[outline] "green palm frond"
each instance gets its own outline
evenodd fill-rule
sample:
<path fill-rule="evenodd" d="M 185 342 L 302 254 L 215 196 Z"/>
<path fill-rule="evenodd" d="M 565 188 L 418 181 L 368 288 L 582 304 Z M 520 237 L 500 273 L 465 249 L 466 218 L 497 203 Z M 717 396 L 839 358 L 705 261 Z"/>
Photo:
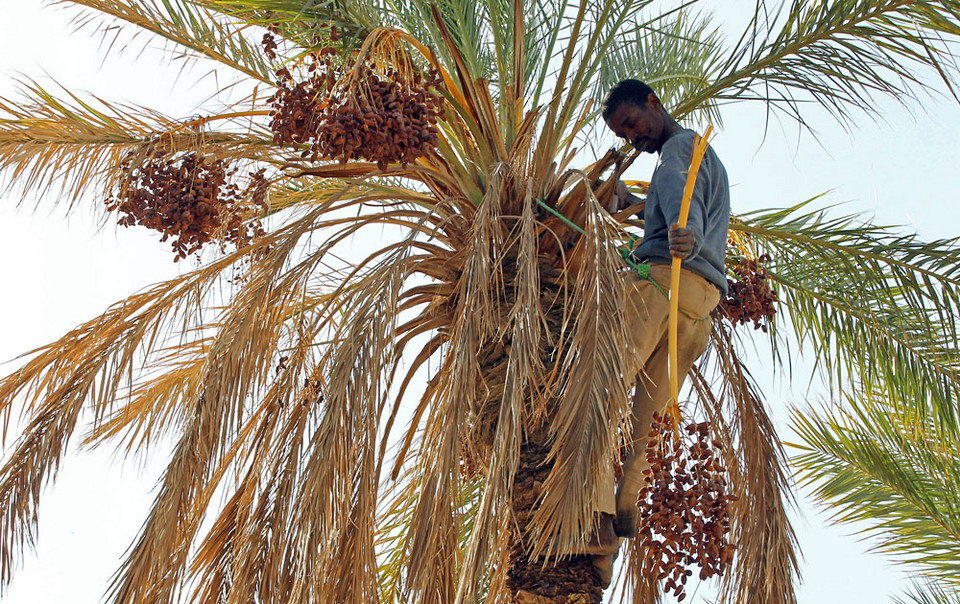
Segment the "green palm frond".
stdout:
<path fill-rule="evenodd" d="M 926 576 L 954 588 L 960 587 L 960 506 L 955 495 L 960 491 L 960 464 L 957 456 L 960 440 L 950 435 L 932 438 L 937 431 L 933 423 L 919 415 L 892 408 L 882 399 L 864 398 L 850 402 L 849 408 L 832 407 L 793 413 L 793 426 L 801 441 L 792 447 L 798 451 L 793 460 L 802 483 L 811 487 L 817 500 L 828 509 L 834 522 L 857 523 L 859 531 L 874 538 L 878 549 L 909 563 Z"/>
<path fill-rule="evenodd" d="M 688 9 L 657 16 L 656 20 L 619 33 L 619 42 L 609 49 L 608 55 L 598 66 L 593 96 L 598 102 L 613 85 L 624 78 L 635 78 L 644 81 L 656 90 L 665 107 L 677 107 L 684 100 L 711 84 L 719 67 L 721 52 L 719 33 L 705 17 L 692 16 Z M 719 122 L 719 114 L 716 110 L 715 99 L 710 98 L 697 109 L 706 111 L 710 118 Z"/>
<path fill-rule="evenodd" d="M 906 599 L 895 596 L 892 601 L 896 604 L 960 604 L 960 589 L 953 588 L 947 585 L 933 581 L 928 581 L 924 582 L 916 581 L 912 587 L 905 596 Z"/>
<path fill-rule="evenodd" d="M 193 4 L 199 5 L 247 23 L 276 27 L 284 37 L 297 43 L 304 48 L 312 48 L 318 32 L 322 26 L 335 25 L 343 36 L 341 46 L 347 50 L 356 49 L 376 27 L 393 25 L 397 14 L 402 13 L 402 6 L 395 6 L 383 0 L 363 1 L 347 0 L 245 0 L 241 2 L 226 0 L 191 0 Z"/>
<path fill-rule="evenodd" d="M 682 116 L 701 107 L 709 101 L 761 100 L 803 122 L 802 102 L 815 102 L 827 108 L 831 115 L 846 120 L 852 119 L 851 109 L 873 112 L 875 95 L 882 94 L 904 99 L 916 97 L 917 93 L 928 86 L 923 77 L 932 71 L 951 88 L 957 71 L 948 39 L 960 34 L 960 4 L 954 0 L 918 3 L 911 0 L 843 0 L 831 2 L 808 2 L 804 0 L 793 0 L 768 7 L 759 2 L 757 12 L 738 43 L 724 58 L 710 85 L 692 89 L 675 108 L 675 115 Z"/>
<path fill-rule="evenodd" d="M 251 40 L 241 24 L 205 9 L 193 2 L 176 2 L 169 0 L 58 0 L 59 3 L 80 6 L 96 12 L 86 12 L 76 18 L 78 26 L 92 26 L 102 30 L 107 35 L 120 32 L 109 22 L 103 23 L 103 15 L 129 23 L 141 31 L 148 32 L 174 43 L 180 48 L 183 56 L 208 58 L 267 85 L 273 86 L 272 70 L 257 40 Z"/>
<path fill-rule="evenodd" d="M 922 241 L 916 236 L 873 224 L 859 216 L 831 217 L 823 210 L 808 209 L 810 201 L 784 210 L 757 212 L 741 216 L 731 224 L 731 230 L 745 235 L 755 254 L 768 253 L 772 259 L 768 267 L 789 322 L 800 340 L 812 346 L 817 364 L 825 369 L 835 387 L 842 390 L 855 378 L 866 392 L 875 390 L 893 403 L 928 408 L 937 419 L 940 429 L 960 434 L 960 423 L 954 402 L 960 381 L 960 361 L 955 344 L 960 298 L 960 247 L 957 240 Z"/>

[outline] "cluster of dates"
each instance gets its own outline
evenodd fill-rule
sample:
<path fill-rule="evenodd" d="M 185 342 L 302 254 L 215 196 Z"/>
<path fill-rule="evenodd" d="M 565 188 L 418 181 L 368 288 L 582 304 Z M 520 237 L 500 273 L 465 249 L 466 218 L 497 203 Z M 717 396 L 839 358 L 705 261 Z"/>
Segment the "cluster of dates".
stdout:
<path fill-rule="evenodd" d="M 330 45 L 310 53 L 300 60 L 298 72 L 305 72 L 301 79 L 296 78 L 289 68 L 283 67 L 276 71 L 278 90 L 271 100 L 271 128 L 276 144 L 297 147 L 302 158 L 314 161 L 320 158 L 345 162 L 358 160 L 376 163 L 381 170 L 389 164 L 407 164 L 434 151 L 438 136 L 437 122 L 442 112 L 442 98 L 436 91 L 440 84 L 436 74 L 425 75 L 418 73 L 405 75 L 394 69 L 379 71 L 370 63 L 361 63 L 346 70 L 335 61 L 337 50 Z M 263 43 L 269 55 L 275 56 L 276 42 L 268 32 Z M 336 30 L 331 28 L 330 39 L 336 41 Z"/>
<path fill-rule="evenodd" d="M 729 505 L 736 498 L 727 492 L 726 471 L 721 463 L 722 445 L 709 437 L 709 423 L 690 424 L 681 432 L 675 429 L 675 421 L 671 413 L 663 417 L 655 414 L 645 454 L 650 465 L 645 474 L 646 485 L 639 495 L 640 516 L 638 534 L 645 555 L 642 563 L 644 574 L 665 581 L 663 588 L 681 601 L 686 597 L 685 586 L 693 565 L 699 566 L 701 580 L 723 573 L 733 556 L 733 546 L 729 543 L 730 521 Z"/>
<path fill-rule="evenodd" d="M 734 325 L 752 322 L 754 329 L 760 329 L 765 332 L 770 319 L 775 315 L 778 298 L 776 293 L 771 287 L 764 265 L 770 261 L 770 257 L 765 254 L 755 259 L 743 259 L 732 269 L 736 276 L 735 280 L 728 280 L 729 295 L 720 302 L 721 309 Z"/>
<path fill-rule="evenodd" d="M 266 207 L 267 181 L 262 170 L 250 175 L 248 186 L 242 187 L 232 180 L 235 174 L 226 161 L 194 152 L 152 151 L 143 159 L 137 159 L 131 154 L 121 162 L 121 176 L 117 190 L 105 202 L 108 210 L 120 212 L 118 223 L 123 226 L 141 225 L 163 234 L 161 242 L 172 238 L 175 261 L 197 252 L 207 243 L 217 240 L 222 246 L 229 243 L 241 246 L 264 234 L 262 226 L 257 217 Z"/>

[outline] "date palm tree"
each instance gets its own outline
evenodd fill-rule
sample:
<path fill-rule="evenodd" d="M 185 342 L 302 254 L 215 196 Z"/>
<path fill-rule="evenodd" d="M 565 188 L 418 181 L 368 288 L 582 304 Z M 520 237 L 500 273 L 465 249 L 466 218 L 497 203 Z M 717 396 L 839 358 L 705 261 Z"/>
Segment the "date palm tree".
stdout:
<path fill-rule="evenodd" d="M 0 170 L 23 191 L 61 187 L 64 202 L 83 202 L 96 192 L 121 222 L 163 230 L 178 257 L 201 253 L 199 267 L 119 302 L 33 355 L 0 383 L 0 407 L 8 415 L 21 403 L 27 419 L 0 472 L 0 579 L 7 582 L 35 526 L 39 496 L 71 441 L 119 443 L 131 455 L 167 441 L 174 445 L 153 506 L 109 590 L 113 601 L 442 602 L 595 602 L 604 588 L 587 556 L 561 556 L 591 535 L 596 505 L 628 440 L 629 382 L 623 374 L 624 324 L 618 306 L 631 220 L 602 210 L 630 157 L 614 151 L 592 164 L 577 151 L 595 139 L 601 94 L 622 77 L 639 77 L 654 85 L 675 117 L 697 126 L 720 124 L 725 103 L 744 102 L 803 121 L 807 101 L 817 102 L 843 121 L 869 111 L 877 94 L 908 100 L 923 92 L 926 71 L 952 83 L 960 2 L 864 1 L 759 3 L 747 28 L 731 45 L 690 2 L 669 10 L 650 0 L 538 1 L 78 0 L 85 21 L 146 31 L 169 42 L 178 54 L 210 60 L 248 80 L 249 96 L 187 120 L 25 83 L 22 98 L 0 100 Z M 835 219 L 807 202 L 733 218 L 729 263 L 732 269 L 766 257 L 766 281 L 777 290 L 781 320 L 761 319 L 778 363 L 790 341 L 807 342 L 839 392 L 922 417 L 924 428 L 955 434 L 957 248 L 954 241 L 923 242 L 852 218 Z M 734 556 L 721 584 L 723 602 L 795 602 L 796 543 L 785 511 L 790 487 L 780 442 L 743 360 L 743 329 L 718 312 L 710 355 L 692 373 L 693 393 L 683 415 L 710 420 L 736 498 L 731 508 Z M 615 590 L 638 601 L 655 601 L 662 587 L 642 569 L 647 551 L 634 539 Z"/>

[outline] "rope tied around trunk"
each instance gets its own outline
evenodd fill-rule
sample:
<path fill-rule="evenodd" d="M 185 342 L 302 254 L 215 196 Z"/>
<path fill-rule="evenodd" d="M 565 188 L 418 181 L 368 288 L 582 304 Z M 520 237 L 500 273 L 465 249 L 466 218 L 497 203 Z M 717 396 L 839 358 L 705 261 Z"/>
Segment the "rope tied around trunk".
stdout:
<path fill-rule="evenodd" d="M 669 300 L 670 294 L 662 285 L 650 276 L 650 264 L 639 262 L 633 257 L 633 252 L 642 238 L 621 229 L 621 232 L 627 236 L 627 243 L 616 248 L 626 265 L 642 279 L 650 282 L 663 296 Z M 538 198 L 535 202 L 572 228 L 584 236 L 585 231 L 565 216 Z M 681 309 L 677 309 L 686 317 L 694 321 L 704 321 L 710 317 L 696 317 Z"/>

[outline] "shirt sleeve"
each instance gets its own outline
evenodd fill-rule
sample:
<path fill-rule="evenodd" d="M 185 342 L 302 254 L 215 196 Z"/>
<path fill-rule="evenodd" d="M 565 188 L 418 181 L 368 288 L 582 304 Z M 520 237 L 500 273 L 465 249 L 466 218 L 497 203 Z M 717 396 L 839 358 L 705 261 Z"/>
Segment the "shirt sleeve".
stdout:
<path fill-rule="evenodd" d="M 657 170 L 657 187 L 662 210 L 667 227 L 679 221 L 682 201 L 692 154 L 693 141 L 692 137 L 685 137 L 682 141 L 665 151 L 661 158 L 661 163 Z M 707 210 L 705 202 L 707 186 L 704 165 L 701 166 L 692 197 L 686 227 L 692 231 L 695 237 L 694 248 L 690 257 L 696 256 L 702 247 L 704 239 L 704 227 L 707 216 Z"/>

